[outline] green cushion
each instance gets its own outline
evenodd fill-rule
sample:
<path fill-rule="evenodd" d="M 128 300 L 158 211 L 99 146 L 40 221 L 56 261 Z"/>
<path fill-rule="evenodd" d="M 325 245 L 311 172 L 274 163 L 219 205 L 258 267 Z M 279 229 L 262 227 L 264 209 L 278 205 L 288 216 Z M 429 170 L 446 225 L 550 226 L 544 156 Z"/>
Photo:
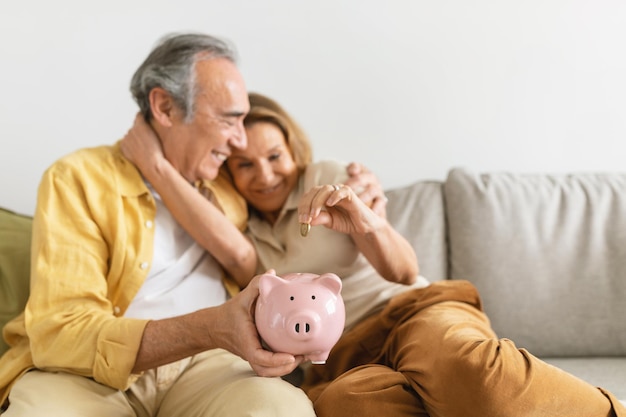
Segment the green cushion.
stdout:
<path fill-rule="evenodd" d="M 0 208 L 0 328 L 3 328 L 6 323 L 21 313 L 25 305 L 29 292 L 30 270 L 30 246 L 31 240 L 32 218 Z M 8 348 L 4 340 L 0 337 L 0 355 L 4 353 Z"/>

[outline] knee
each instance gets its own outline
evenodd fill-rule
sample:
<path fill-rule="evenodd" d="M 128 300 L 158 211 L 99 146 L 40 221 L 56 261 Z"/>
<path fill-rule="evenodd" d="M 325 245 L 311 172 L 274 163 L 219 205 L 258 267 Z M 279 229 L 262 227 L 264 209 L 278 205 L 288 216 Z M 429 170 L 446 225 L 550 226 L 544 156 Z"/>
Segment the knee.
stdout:
<path fill-rule="evenodd" d="M 468 342 L 456 352 L 448 352 L 448 364 L 449 372 L 471 379 L 474 383 L 491 379 L 499 375 L 517 371 L 520 366 L 524 369 L 525 357 L 510 340 L 493 338 Z"/>
<path fill-rule="evenodd" d="M 305 416 L 315 417 L 312 403 L 302 390 L 279 378 L 254 377 L 240 380 L 230 385 L 223 394 L 228 400 L 224 410 L 223 415 L 258 416 Z"/>
<path fill-rule="evenodd" d="M 346 411 L 354 412 L 357 415 L 356 411 L 359 405 L 355 398 L 354 386 L 352 386 L 350 378 L 340 377 L 330 383 L 320 394 L 315 401 L 315 412 L 320 416 L 326 417 L 346 415 Z"/>
<path fill-rule="evenodd" d="M 466 341 L 462 344 L 451 343 L 438 350 L 434 358 L 433 365 L 440 375 L 445 376 L 445 379 L 453 379 L 461 385 L 466 385 L 471 381 L 473 384 L 483 379 L 487 373 L 492 372 L 500 366 L 499 362 L 501 361 L 499 341 L 494 339 Z"/>
<path fill-rule="evenodd" d="M 364 403 L 352 383 L 350 378 L 344 378 L 341 377 L 331 382 L 320 394 L 315 401 L 314 405 L 316 414 L 320 417 L 327 417 L 353 415 L 364 415 L 359 409 Z"/>
<path fill-rule="evenodd" d="M 439 360 L 439 377 L 442 382 L 440 387 L 448 398 L 465 398 L 474 402 L 485 404 L 496 401 L 501 397 L 492 393 L 497 392 L 502 392 L 508 389 L 515 390 L 519 387 L 524 385 L 529 369 L 529 359 L 525 352 L 518 350 L 511 340 L 494 338 L 469 342 L 454 352 L 444 350 Z"/>
<path fill-rule="evenodd" d="M 415 416 L 424 415 L 421 401 L 414 391 L 412 391 L 408 382 L 402 374 L 382 365 L 365 365 L 353 369 L 340 376 L 325 387 L 314 402 L 316 414 L 321 417 L 344 416 L 348 415 L 365 416 L 394 415 L 394 416 L 407 415 L 405 411 L 409 410 L 408 415 Z"/>

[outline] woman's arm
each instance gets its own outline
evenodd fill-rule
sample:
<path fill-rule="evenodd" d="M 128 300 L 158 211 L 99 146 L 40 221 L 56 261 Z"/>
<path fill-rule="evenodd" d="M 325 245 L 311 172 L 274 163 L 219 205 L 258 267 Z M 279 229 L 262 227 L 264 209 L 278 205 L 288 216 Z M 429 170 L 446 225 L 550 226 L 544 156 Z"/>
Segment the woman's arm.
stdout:
<path fill-rule="evenodd" d="M 300 222 L 315 225 L 323 225 L 336 231 L 350 235 L 359 249 L 382 277 L 390 281 L 409 285 L 415 282 L 419 272 L 417 257 L 409 242 L 392 227 L 385 217 L 377 214 L 358 198 L 354 191 L 350 187 L 343 185 L 324 185 L 314 187 L 305 194 L 300 201 L 298 209 Z"/>
<path fill-rule="evenodd" d="M 245 287 L 254 275 L 257 261 L 256 253 L 252 244 L 216 206 L 198 192 L 164 157 L 157 136 L 139 114 L 133 126 L 121 142 L 121 149 L 125 156 L 136 165 L 146 179 L 160 195 L 164 203 L 174 217 L 189 234 L 216 259 L 241 288 Z"/>

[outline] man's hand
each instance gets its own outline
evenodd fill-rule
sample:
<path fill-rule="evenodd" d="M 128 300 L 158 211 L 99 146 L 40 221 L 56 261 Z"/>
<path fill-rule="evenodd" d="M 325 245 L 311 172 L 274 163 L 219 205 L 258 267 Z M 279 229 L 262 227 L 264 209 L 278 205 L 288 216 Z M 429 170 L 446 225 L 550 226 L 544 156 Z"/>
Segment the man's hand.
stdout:
<path fill-rule="evenodd" d="M 377 177 L 368 169 L 359 163 L 351 162 L 347 168 L 349 178 L 345 184 L 353 189 L 356 195 L 377 214 L 382 217 L 386 217 L 386 207 L 388 199 L 386 198 L 381 184 Z"/>
<path fill-rule="evenodd" d="M 256 301 L 259 294 L 259 276 L 255 276 L 246 288 L 222 306 L 222 319 L 217 326 L 222 333 L 220 338 L 228 344 L 224 348 L 248 361 L 255 372 L 260 376 L 272 377 L 286 375 L 293 371 L 304 359 L 300 356 L 296 357 L 286 353 L 276 353 L 268 351 L 263 348 L 255 325 L 254 316 Z M 271 270 L 266 273 L 276 273 Z"/>
<path fill-rule="evenodd" d="M 303 357 L 284 353 L 274 353 L 263 349 L 254 321 L 254 312 L 259 290 L 259 276 L 255 276 L 245 289 L 223 304 L 215 307 L 210 307 L 177 317 L 149 321 L 145 327 L 143 337 L 133 370 L 136 373 L 157 367 L 210 349 L 221 348 L 239 356 L 250 363 L 251 367 L 258 375 L 267 377 L 282 376 L 290 373 L 303 361 Z"/>

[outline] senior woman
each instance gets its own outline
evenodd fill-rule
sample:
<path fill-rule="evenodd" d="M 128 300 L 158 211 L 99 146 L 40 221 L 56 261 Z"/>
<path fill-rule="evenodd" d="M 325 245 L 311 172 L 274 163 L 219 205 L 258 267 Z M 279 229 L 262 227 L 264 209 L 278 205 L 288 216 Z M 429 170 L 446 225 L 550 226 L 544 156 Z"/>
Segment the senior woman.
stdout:
<path fill-rule="evenodd" d="M 258 94 L 250 94 L 251 109 L 244 122 L 249 146 L 231 153 L 223 167 L 236 189 L 246 200 L 249 210 L 248 224 L 245 232 L 254 244 L 258 258 L 258 273 L 272 268 L 280 275 L 292 272 L 337 273 L 343 280 L 342 296 L 346 305 L 346 329 L 325 364 L 307 367 L 302 387 L 312 400 L 318 416 L 500 416 L 626 416 L 626 409 L 609 393 L 597 388 L 538 359 L 509 340 L 498 339 L 482 309 L 478 292 L 468 281 L 458 280 L 430 283 L 418 274 L 417 259 L 410 245 L 387 221 L 382 210 L 374 211 L 344 184 L 348 178 L 345 164 L 329 161 L 313 163 L 310 142 L 293 119 L 276 101 Z M 151 158 L 160 158 L 153 136 L 140 125 L 124 141 L 128 157 L 140 164 L 147 146 Z M 202 212 L 201 205 L 209 203 L 191 197 L 191 187 L 181 194 L 172 176 L 147 178 L 158 192 L 176 192 L 187 203 L 181 217 Z M 202 216 L 196 218 L 193 234 L 202 234 Z"/>

